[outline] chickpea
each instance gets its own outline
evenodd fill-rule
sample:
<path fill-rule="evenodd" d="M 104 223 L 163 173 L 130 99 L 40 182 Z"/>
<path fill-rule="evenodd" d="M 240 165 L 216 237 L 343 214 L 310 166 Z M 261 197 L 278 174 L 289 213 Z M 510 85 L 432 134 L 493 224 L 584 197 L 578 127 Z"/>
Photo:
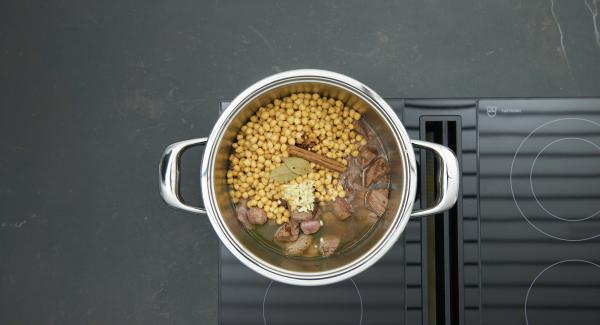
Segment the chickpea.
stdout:
<path fill-rule="evenodd" d="M 236 142 L 232 145 L 233 153 L 228 157 L 230 167 L 226 174 L 226 182 L 231 187 L 230 195 L 235 203 L 243 198 L 248 200 L 247 207 L 258 207 L 264 209 L 268 218 L 280 224 L 289 220 L 290 213 L 276 201 L 283 197 L 283 184 L 274 182 L 269 178 L 271 171 L 280 165 L 283 157 L 289 157 L 288 147 L 301 143 L 315 143 L 311 150 L 348 166 L 347 156 L 358 156 L 358 145 L 366 145 L 366 139 L 355 132 L 353 122 L 361 117 L 360 113 L 344 105 L 341 100 L 322 96 L 316 93 L 295 93 L 288 96 L 278 99 L 258 109 L 236 136 Z M 311 181 L 315 187 L 315 197 L 323 203 L 347 195 L 339 181 L 340 175 L 311 162 L 312 172 L 295 178 L 290 184 Z"/>

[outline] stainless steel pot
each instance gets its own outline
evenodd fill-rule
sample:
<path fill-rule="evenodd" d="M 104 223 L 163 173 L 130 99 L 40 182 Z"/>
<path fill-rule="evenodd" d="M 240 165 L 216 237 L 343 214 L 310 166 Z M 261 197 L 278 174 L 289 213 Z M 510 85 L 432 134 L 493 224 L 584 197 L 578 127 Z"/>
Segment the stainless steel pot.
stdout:
<path fill-rule="evenodd" d="M 270 76 L 252 85 L 235 98 L 219 118 L 208 138 L 200 138 L 174 143 L 165 149 L 159 169 L 160 192 L 163 199 L 171 206 L 188 211 L 207 215 L 216 233 L 230 252 L 249 268 L 270 279 L 294 285 L 324 285 L 350 278 L 371 266 L 389 250 L 402 233 L 410 217 L 419 217 L 439 213 L 452 207 L 457 199 L 459 174 L 457 159 L 449 148 L 429 142 L 410 140 L 403 126 L 390 106 L 375 92 L 356 80 L 337 73 L 320 70 L 293 70 Z M 316 259 L 286 257 L 266 248 L 250 236 L 237 221 L 234 207 L 229 197 L 226 181 L 226 174 L 231 146 L 240 128 L 259 107 L 294 92 L 316 92 L 329 97 L 339 98 L 352 108 L 360 112 L 381 139 L 390 164 L 390 197 L 387 211 L 368 235 L 352 248 L 326 258 Z M 439 173 L 437 177 L 440 195 L 432 207 L 422 210 L 412 210 L 416 192 L 416 165 L 413 151 L 415 147 L 432 150 L 439 161 Z M 201 168 L 201 185 L 204 208 L 194 207 L 184 204 L 179 193 L 179 158 L 185 149 L 199 145 L 206 145 Z"/>

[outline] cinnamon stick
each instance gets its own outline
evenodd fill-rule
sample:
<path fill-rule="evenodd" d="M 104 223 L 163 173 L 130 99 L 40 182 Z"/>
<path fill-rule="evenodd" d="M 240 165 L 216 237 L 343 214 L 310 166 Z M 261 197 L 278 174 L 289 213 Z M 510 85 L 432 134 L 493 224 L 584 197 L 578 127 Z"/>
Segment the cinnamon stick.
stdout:
<path fill-rule="evenodd" d="M 309 151 L 296 146 L 288 146 L 288 155 L 298 157 L 314 163 L 337 172 L 342 173 L 346 170 L 346 166 L 339 162 L 333 159 L 328 158 L 314 152 Z"/>

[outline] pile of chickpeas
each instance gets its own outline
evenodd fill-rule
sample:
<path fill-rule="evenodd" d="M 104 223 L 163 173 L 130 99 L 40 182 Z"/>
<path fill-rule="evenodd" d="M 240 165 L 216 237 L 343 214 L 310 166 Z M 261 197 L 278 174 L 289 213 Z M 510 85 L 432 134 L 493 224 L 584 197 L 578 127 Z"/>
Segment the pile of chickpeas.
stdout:
<path fill-rule="evenodd" d="M 346 165 L 348 156 L 358 156 L 358 145 L 366 145 L 366 140 L 354 131 L 354 121 L 361 119 L 361 114 L 346 106 L 342 101 L 331 98 L 323 97 L 316 93 L 296 93 L 282 99 L 278 99 L 258 110 L 241 129 L 233 145 L 234 153 L 229 156 L 230 166 L 226 176 L 233 202 L 237 204 L 244 198 L 248 207 L 256 207 L 264 209 L 269 219 L 273 219 L 279 224 L 289 221 L 290 213 L 282 204 L 284 185 L 302 183 L 308 181 L 313 183 L 315 198 L 321 202 L 331 201 L 338 197 L 345 197 L 346 193 L 339 181 L 339 173 L 311 162 L 312 171 L 285 183 L 277 182 L 270 179 L 270 172 L 283 163 L 281 159 L 288 156 L 288 146 L 299 144 L 311 144 L 310 150 Z"/>

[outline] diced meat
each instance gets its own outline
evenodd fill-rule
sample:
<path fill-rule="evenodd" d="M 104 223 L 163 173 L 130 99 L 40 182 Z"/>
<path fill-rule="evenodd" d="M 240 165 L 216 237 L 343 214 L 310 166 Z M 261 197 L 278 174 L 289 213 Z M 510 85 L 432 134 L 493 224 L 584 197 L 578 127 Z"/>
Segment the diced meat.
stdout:
<path fill-rule="evenodd" d="M 370 136 L 367 141 L 367 146 L 371 148 L 377 148 L 381 146 L 380 142 L 379 141 L 379 137 L 377 136 Z M 369 133 L 372 134 L 374 133 Z"/>
<path fill-rule="evenodd" d="M 380 177 L 387 174 L 388 170 L 388 166 L 386 161 L 384 157 L 379 157 L 374 160 L 366 169 L 363 174 L 363 185 L 366 187 L 370 186 L 372 183 Z"/>
<path fill-rule="evenodd" d="M 319 210 L 319 204 L 320 202 L 317 198 L 315 201 L 313 211 L 312 209 L 311 213 L 314 219 L 318 218 Z"/>
<path fill-rule="evenodd" d="M 364 168 L 366 166 L 378 155 L 373 151 L 371 150 L 366 146 L 364 146 L 359 149 L 359 156 L 358 154 L 357 160 L 360 166 Z"/>
<path fill-rule="evenodd" d="M 321 221 L 319 220 L 306 220 L 308 221 L 303 221 L 300 225 L 301 228 L 304 234 L 311 234 L 315 233 L 320 230 L 321 225 Z"/>
<path fill-rule="evenodd" d="M 340 175 L 340 179 L 347 193 L 352 197 L 355 192 L 359 191 L 363 188 L 362 181 L 362 170 L 358 163 L 355 159 L 349 159 L 349 162 L 346 171 Z"/>
<path fill-rule="evenodd" d="M 370 225 L 374 224 L 379 218 L 379 216 L 375 213 L 371 211 L 369 211 L 363 219 L 365 220 L 363 220 L 366 224 Z"/>
<path fill-rule="evenodd" d="M 332 207 L 332 211 L 337 218 L 341 220 L 344 220 L 351 216 L 351 209 L 350 205 L 345 199 L 338 197 L 331 203 Z"/>
<path fill-rule="evenodd" d="M 340 243 L 340 238 L 335 236 L 323 236 L 319 244 L 319 250 L 322 256 L 327 257 L 333 254 L 337 249 Z"/>
<path fill-rule="evenodd" d="M 299 221 L 305 221 L 313 219 L 313 214 L 310 212 L 293 212 L 291 215 L 291 219 Z"/>
<path fill-rule="evenodd" d="M 385 188 L 388 186 L 389 182 L 389 175 L 387 174 L 383 176 L 378 178 L 376 181 L 374 181 L 371 187 L 372 188 Z"/>
<path fill-rule="evenodd" d="M 322 220 L 324 225 L 326 225 L 334 222 L 338 222 L 340 220 L 336 218 L 332 212 L 328 211 L 320 214 L 320 219 Z"/>
<path fill-rule="evenodd" d="M 366 196 L 366 202 L 369 208 L 378 216 L 382 216 L 385 211 L 387 207 L 388 201 L 388 194 L 389 194 L 387 189 L 373 189 L 368 192 Z"/>
<path fill-rule="evenodd" d="M 369 212 L 367 215 L 368 218 L 374 221 L 376 221 L 378 219 L 378 215 L 377 214 L 373 212 Z"/>
<path fill-rule="evenodd" d="M 274 235 L 274 239 L 279 241 L 286 242 L 290 242 L 298 240 L 299 231 L 299 227 L 298 223 L 293 221 L 289 221 L 281 225 L 276 231 Z"/>
<path fill-rule="evenodd" d="M 303 234 L 301 234 L 295 242 L 287 244 L 285 249 L 286 255 L 290 255 L 295 256 L 302 255 L 310 246 L 313 242 L 313 237 L 309 235 Z"/>
<path fill-rule="evenodd" d="M 237 218 L 243 226 L 247 229 L 252 229 L 253 227 L 252 223 L 249 220 L 249 211 L 246 205 L 247 201 L 245 200 L 240 200 L 236 206 L 236 210 Z"/>
<path fill-rule="evenodd" d="M 368 138 L 369 134 L 368 134 L 364 125 L 362 121 L 358 120 L 353 122 L 354 127 L 354 131 L 359 134 L 361 134 L 364 138 Z"/>
<path fill-rule="evenodd" d="M 267 215 L 266 213 L 263 209 L 254 207 L 248 210 L 248 221 L 251 223 L 256 225 L 260 225 L 264 224 L 267 220 Z"/>

